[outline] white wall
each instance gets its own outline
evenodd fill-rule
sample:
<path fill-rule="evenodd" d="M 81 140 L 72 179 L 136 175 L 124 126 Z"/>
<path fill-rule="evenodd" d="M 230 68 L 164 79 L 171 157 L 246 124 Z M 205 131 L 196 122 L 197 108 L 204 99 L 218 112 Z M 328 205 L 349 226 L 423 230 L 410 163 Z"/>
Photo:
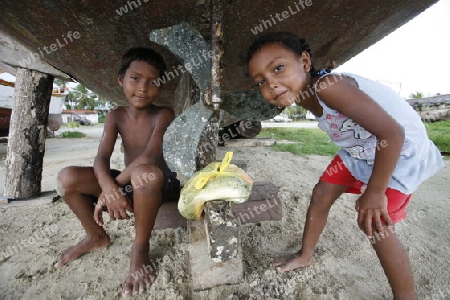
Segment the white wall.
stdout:
<path fill-rule="evenodd" d="M 84 117 L 91 121 L 91 124 L 97 124 L 98 122 L 98 114 L 88 114 L 78 113 L 77 111 L 77 115 L 78 115 L 82 118 Z M 70 114 L 63 113 L 62 116 L 62 123 L 65 124 L 72 122 L 72 114 L 68 113 Z"/>

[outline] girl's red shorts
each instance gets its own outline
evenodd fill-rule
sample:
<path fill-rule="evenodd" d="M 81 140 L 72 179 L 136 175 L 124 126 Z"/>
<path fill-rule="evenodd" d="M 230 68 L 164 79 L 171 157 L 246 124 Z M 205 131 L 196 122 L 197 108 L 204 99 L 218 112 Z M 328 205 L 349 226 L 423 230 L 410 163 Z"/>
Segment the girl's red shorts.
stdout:
<path fill-rule="evenodd" d="M 346 193 L 362 194 L 365 184 L 357 179 L 352 175 L 339 156 L 336 155 L 319 179 L 319 180 L 333 184 L 348 186 Z M 393 223 L 396 223 L 406 218 L 406 208 L 411 198 L 412 194 L 404 194 L 397 190 L 390 188 L 386 188 L 386 194 L 388 201 L 388 213 Z"/>

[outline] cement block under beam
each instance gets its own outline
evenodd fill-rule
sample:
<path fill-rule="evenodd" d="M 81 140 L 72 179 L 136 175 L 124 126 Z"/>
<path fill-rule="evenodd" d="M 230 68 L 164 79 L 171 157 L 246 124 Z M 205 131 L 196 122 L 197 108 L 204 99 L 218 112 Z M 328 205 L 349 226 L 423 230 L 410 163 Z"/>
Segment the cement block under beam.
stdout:
<path fill-rule="evenodd" d="M 212 260 L 216 262 L 223 262 L 233 258 L 237 257 L 238 249 L 240 242 L 240 230 L 239 225 L 232 211 L 229 202 L 219 200 L 217 201 L 208 201 L 204 207 L 204 222 L 208 244 L 208 249 Z"/>
<path fill-rule="evenodd" d="M 209 254 L 205 228 L 204 226 L 203 219 L 198 221 L 188 221 L 188 230 L 190 243 L 189 246 L 189 257 L 192 281 L 194 291 L 206 290 L 218 286 L 232 284 L 237 284 L 243 282 L 243 268 L 242 251 L 239 245 L 236 257 L 230 259 L 224 262 L 215 262 L 211 259 Z"/>

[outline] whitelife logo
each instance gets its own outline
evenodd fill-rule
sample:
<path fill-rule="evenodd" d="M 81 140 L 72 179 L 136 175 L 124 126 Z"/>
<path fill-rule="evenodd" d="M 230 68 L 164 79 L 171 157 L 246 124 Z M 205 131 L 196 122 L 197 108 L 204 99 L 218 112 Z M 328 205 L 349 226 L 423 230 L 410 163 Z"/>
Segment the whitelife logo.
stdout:
<path fill-rule="evenodd" d="M 312 0 L 299 0 L 298 2 L 294 2 L 294 9 L 292 6 L 288 6 L 288 9 L 280 13 L 277 13 L 273 15 L 270 15 L 269 19 L 262 20 L 259 25 L 255 26 L 254 28 L 250 29 L 253 34 L 256 35 L 259 33 L 263 32 L 264 29 L 267 29 L 277 24 L 277 21 L 281 22 L 291 16 L 296 14 L 308 7 L 312 5 Z"/>
<path fill-rule="evenodd" d="M 45 56 L 45 54 L 50 54 L 55 51 L 64 47 L 71 42 L 75 40 L 80 38 L 81 34 L 77 31 L 71 32 L 73 31 L 69 31 L 66 35 L 62 35 L 62 42 L 58 37 L 55 42 L 56 43 L 53 43 L 49 46 L 45 46 L 41 49 L 39 46 L 38 48 L 38 52 L 31 53 L 29 57 L 22 60 L 21 62 L 21 66 L 28 65 L 32 63 L 33 62 L 35 62 Z"/>

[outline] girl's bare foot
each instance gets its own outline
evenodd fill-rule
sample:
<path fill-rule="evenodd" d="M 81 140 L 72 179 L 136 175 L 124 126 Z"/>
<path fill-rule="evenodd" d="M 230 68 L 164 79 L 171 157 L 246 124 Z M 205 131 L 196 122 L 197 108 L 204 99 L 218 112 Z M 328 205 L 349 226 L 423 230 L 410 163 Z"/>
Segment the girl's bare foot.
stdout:
<path fill-rule="evenodd" d="M 88 235 L 76 245 L 65 250 L 58 256 L 57 261 L 54 266 L 59 267 L 76 259 L 89 251 L 105 247 L 110 245 L 110 238 L 106 233 L 101 235 Z"/>
<path fill-rule="evenodd" d="M 153 268 L 150 264 L 148 253 L 149 251 L 149 243 L 139 244 L 134 243 L 131 250 L 130 267 L 129 273 L 123 286 L 122 296 L 127 297 L 133 295 L 140 294 L 151 286 L 155 278 L 155 274 Z"/>
<path fill-rule="evenodd" d="M 306 267 L 314 263 L 314 260 L 312 256 L 302 255 L 301 251 L 297 252 L 297 253 L 282 257 L 276 258 L 274 259 L 273 264 L 277 271 L 277 272 L 281 273 L 293 270 L 299 268 Z"/>

